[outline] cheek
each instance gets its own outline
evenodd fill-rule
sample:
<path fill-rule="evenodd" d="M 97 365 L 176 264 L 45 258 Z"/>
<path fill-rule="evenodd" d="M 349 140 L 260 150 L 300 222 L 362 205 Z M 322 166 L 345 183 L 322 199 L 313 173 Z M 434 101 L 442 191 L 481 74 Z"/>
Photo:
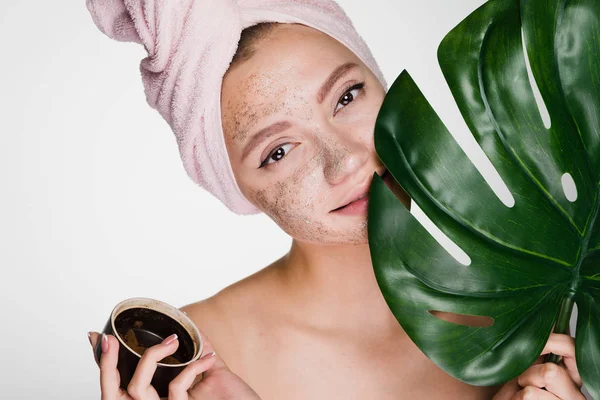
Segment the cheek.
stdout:
<path fill-rule="evenodd" d="M 319 158 L 315 157 L 292 175 L 279 182 L 270 185 L 264 189 L 252 191 L 250 195 L 254 204 L 269 216 L 286 232 L 291 236 L 299 239 L 312 240 L 323 237 L 331 232 L 323 222 L 326 197 L 326 191 L 322 173 L 319 168 Z"/>
<path fill-rule="evenodd" d="M 383 101 L 384 96 L 383 92 L 379 94 L 369 94 L 367 98 L 358 101 L 353 107 L 346 110 L 346 114 L 342 117 L 345 124 L 350 131 L 352 131 L 355 137 L 370 143 L 373 141 L 375 124 Z"/>
<path fill-rule="evenodd" d="M 382 91 L 380 94 L 376 95 L 368 101 L 365 107 L 365 111 L 362 116 L 364 121 L 369 124 L 371 132 L 373 131 L 377 117 L 384 99 L 384 94 Z"/>
<path fill-rule="evenodd" d="M 382 86 L 378 83 L 375 85 L 370 85 L 371 90 L 367 97 L 363 103 L 364 117 L 370 119 L 373 126 L 376 120 L 378 114 L 382 105 L 386 94 Z"/>
<path fill-rule="evenodd" d="M 315 216 L 314 212 L 315 208 L 314 200 L 303 193 L 298 193 L 294 190 L 290 189 L 290 185 L 286 183 L 276 184 L 276 187 L 257 191 L 253 196 L 258 207 L 268 215 L 279 226 L 292 237 L 303 236 Z"/>
<path fill-rule="evenodd" d="M 315 168 L 316 160 L 311 160 L 292 174 L 275 183 L 269 184 L 261 190 L 253 190 L 251 196 L 256 205 L 268 215 L 272 217 L 281 227 L 285 226 L 290 227 L 295 224 L 314 218 L 320 205 L 323 200 L 320 193 L 323 193 L 322 186 L 322 180 L 318 179 L 318 169 Z"/>

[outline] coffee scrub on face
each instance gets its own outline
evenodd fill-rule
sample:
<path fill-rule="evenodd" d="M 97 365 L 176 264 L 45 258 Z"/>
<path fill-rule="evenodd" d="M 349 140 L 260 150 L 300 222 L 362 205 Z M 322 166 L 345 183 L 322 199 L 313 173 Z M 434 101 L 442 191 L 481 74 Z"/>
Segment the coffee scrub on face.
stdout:
<path fill-rule="evenodd" d="M 294 239 L 317 244 L 366 244 L 368 240 L 366 215 L 345 215 L 336 211 L 349 201 L 348 194 L 366 185 L 375 172 L 382 174 L 384 168 L 374 149 L 373 128 L 385 91 L 378 79 L 357 56 L 339 42 L 327 35 L 309 27 L 298 24 L 283 24 L 264 31 L 259 41 L 252 43 L 251 57 L 243 57 L 235 61 L 223 80 L 222 95 L 222 122 L 228 153 L 236 180 L 245 196 Z M 252 141 L 260 133 L 267 139 Z"/>

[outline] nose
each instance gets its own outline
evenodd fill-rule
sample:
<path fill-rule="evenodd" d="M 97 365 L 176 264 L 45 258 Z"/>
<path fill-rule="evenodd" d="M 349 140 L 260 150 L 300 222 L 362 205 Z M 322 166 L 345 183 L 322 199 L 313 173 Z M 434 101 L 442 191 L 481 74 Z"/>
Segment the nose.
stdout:
<path fill-rule="evenodd" d="M 329 133 L 321 137 L 322 153 L 325 179 L 332 185 L 336 185 L 341 183 L 361 170 L 370 159 L 375 157 L 375 150 L 373 145 L 368 143 L 358 134 L 347 129 L 329 129 Z"/>

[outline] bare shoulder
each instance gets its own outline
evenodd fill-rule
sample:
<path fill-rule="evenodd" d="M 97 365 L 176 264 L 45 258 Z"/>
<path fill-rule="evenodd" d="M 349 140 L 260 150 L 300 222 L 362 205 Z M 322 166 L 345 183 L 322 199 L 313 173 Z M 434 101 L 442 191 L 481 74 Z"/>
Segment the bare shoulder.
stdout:
<path fill-rule="evenodd" d="M 184 312 L 196 323 L 201 330 L 203 326 L 210 327 L 211 322 L 218 322 L 219 325 L 223 325 L 234 317 L 242 318 L 248 315 L 248 310 L 258 302 L 263 302 L 265 294 L 273 290 L 273 277 L 276 268 L 279 262 L 279 260 L 247 277 L 223 289 L 213 296 L 197 302 L 186 305 L 180 308 Z"/>
<path fill-rule="evenodd" d="M 256 331 L 260 331 L 263 324 L 261 319 L 269 302 L 267 293 L 273 291 L 273 276 L 279 260 L 253 274 L 223 289 L 213 296 L 203 300 L 183 306 L 179 308 L 186 313 L 194 323 L 209 339 L 217 351 L 230 368 L 234 369 L 234 365 L 241 359 L 247 342 Z"/>

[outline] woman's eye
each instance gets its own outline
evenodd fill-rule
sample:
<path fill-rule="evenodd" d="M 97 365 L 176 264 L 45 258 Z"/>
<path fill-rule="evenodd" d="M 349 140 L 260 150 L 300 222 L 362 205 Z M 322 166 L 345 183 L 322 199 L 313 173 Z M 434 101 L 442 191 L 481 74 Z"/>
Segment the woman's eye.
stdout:
<path fill-rule="evenodd" d="M 268 164 L 274 163 L 281 160 L 289 151 L 290 149 L 294 147 L 294 144 L 290 143 L 288 143 L 278 147 L 272 152 L 268 155 L 266 159 L 262 161 L 260 167 L 262 167 Z"/>
<path fill-rule="evenodd" d="M 343 107 L 340 106 L 345 106 L 352 102 L 357 97 L 360 92 L 360 90 L 364 87 L 364 83 L 360 83 L 349 88 L 347 92 L 339 99 L 335 112 L 336 112 L 341 108 Z"/>

